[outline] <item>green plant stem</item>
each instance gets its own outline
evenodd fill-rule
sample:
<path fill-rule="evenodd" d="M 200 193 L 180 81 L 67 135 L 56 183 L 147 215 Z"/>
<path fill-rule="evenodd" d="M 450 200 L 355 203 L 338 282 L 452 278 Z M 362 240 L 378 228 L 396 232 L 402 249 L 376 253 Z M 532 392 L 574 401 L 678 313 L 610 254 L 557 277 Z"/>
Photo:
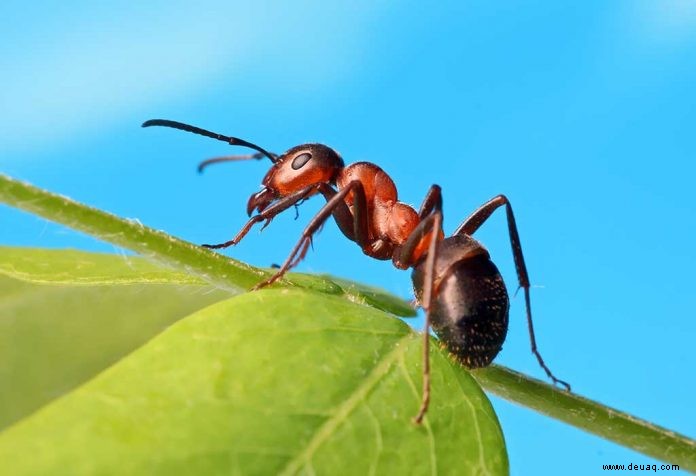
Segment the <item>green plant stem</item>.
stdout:
<path fill-rule="evenodd" d="M 493 365 L 486 368 L 474 370 L 472 374 L 482 387 L 500 397 L 526 407 L 637 451 L 669 463 L 678 464 L 682 470 L 696 472 L 696 441 L 682 435 L 575 394 L 564 391 L 540 381 L 498 365 Z"/>
<path fill-rule="evenodd" d="M 203 248 L 141 224 L 136 220 L 124 219 L 98 209 L 82 204 L 64 196 L 48 192 L 32 185 L 0 174 L 0 201 L 7 204 L 91 235 L 103 240 L 134 251 L 167 266 L 178 268 L 196 276 L 220 288 L 237 293 L 250 288 L 269 275 L 269 273 L 244 263 Z M 298 281 L 309 287 L 318 288 L 326 292 L 331 292 L 331 287 L 336 288 L 333 293 L 340 293 L 342 289 L 325 279 L 315 279 L 309 282 L 298 277 L 287 279 L 291 282 Z"/>
<path fill-rule="evenodd" d="M 0 174 L 0 201 L 51 220 L 90 234 L 104 240 L 130 249 L 165 264 L 190 272 L 222 288 L 238 290 L 242 287 L 249 287 L 258 282 L 263 275 L 262 271 L 144 226 L 137 222 L 126 220 Z M 696 441 L 579 396 L 559 390 L 549 385 L 498 366 L 492 366 L 472 372 L 482 386 L 495 394 L 587 431 L 661 460 L 679 465 L 683 469 L 696 472 Z"/>

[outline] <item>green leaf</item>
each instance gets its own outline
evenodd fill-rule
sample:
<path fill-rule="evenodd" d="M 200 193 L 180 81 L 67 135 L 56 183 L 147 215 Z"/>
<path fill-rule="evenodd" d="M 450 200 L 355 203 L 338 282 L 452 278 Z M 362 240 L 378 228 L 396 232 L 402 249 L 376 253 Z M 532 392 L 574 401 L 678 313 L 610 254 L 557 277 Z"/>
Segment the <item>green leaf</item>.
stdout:
<path fill-rule="evenodd" d="M 372 308 L 351 303 L 342 298 L 299 290 L 279 289 L 245 294 L 210 306 L 182 320 L 91 381 L 0 434 L 0 474 L 299 474 L 507 474 L 507 460 L 501 431 L 489 402 L 471 376 L 435 346 L 432 353 L 433 401 L 424 426 L 411 424 L 420 402 L 421 339 L 402 322 Z"/>
<path fill-rule="evenodd" d="M 136 256 L 90 253 L 81 251 L 14 247 L 0 247 L 0 274 L 34 283 L 79 285 L 144 284 L 186 284 L 207 285 L 206 281 L 184 272 L 174 270 Z"/>
<path fill-rule="evenodd" d="M 341 286 L 346 294 L 374 307 L 396 315 L 402 317 L 413 317 L 417 315 L 415 303 L 408 302 L 391 294 L 380 288 L 359 283 L 329 275 L 323 275 L 324 277 Z"/>
<path fill-rule="evenodd" d="M 207 281 L 188 273 L 169 268 L 155 262 L 136 256 L 90 253 L 74 250 L 56 250 L 0 246 L 0 273 L 18 279 L 34 283 L 75 285 L 82 284 L 94 285 L 113 284 L 189 284 L 206 285 Z M 290 279 L 297 285 L 334 294 L 342 294 L 351 301 L 367 304 L 402 317 L 411 317 L 416 315 L 416 309 L 414 305 L 383 290 L 378 288 L 327 275 L 319 276 L 300 273 L 289 273 Z M 237 288 L 226 288 L 230 294 L 238 294 L 241 290 Z"/>
<path fill-rule="evenodd" d="M 175 321 L 207 305 L 231 296 L 228 292 L 217 290 L 208 285 L 178 284 L 144 284 L 133 278 L 131 284 L 67 285 L 38 285 L 0 275 L 0 430 L 34 411 L 59 396 L 77 387 L 140 346 Z M 117 274 L 110 280 L 106 272 L 115 268 L 107 265 L 99 273 L 101 279 L 115 281 L 125 278 L 124 274 Z M 104 260 L 97 254 L 97 261 L 114 262 L 124 260 L 114 257 Z M 82 263 L 87 263 L 86 253 L 79 253 Z M 143 276 L 151 279 L 154 275 L 148 273 Z M 53 250 L 46 255 L 57 254 Z"/>
<path fill-rule="evenodd" d="M 0 341 L 0 388 L 9 390 L 0 392 L 0 429 L 30 413 L 44 404 L 83 383 L 157 334 L 168 325 L 198 309 L 235 294 L 215 289 L 198 277 L 169 269 L 140 257 L 83 252 L 74 250 L 53 250 L 7 247 L 0 247 Z M 403 308 L 404 302 L 383 292 L 371 295 L 388 302 L 387 308 Z M 350 287 L 351 301 L 370 302 L 362 297 L 362 289 Z"/>

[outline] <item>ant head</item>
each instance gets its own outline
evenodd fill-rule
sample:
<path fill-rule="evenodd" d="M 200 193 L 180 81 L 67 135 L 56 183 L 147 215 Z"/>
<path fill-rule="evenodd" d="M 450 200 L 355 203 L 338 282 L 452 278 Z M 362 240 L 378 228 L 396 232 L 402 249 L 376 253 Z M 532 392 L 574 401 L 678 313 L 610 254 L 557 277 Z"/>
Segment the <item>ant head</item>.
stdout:
<path fill-rule="evenodd" d="M 334 184 L 338 173 L 344 166 L 344 162 L 337 152 L 325 145 L 313 143 L 300 145 L 292 148 L 280 156 L 265 176 L 262 182 L 263 189 L 250 197 L 247 207 L 247 211 L 249 215 L 255 210 L 260 211 L 267 207 L 273 201 L 299 191 L 313 185 L 323 183 Z"/>
<path fill-rule="evenodd" d="M 260 147 L 245 140 L 212 132 L 191 125 L 169 120 L 159 119 L 151 119 L 142 124 L 143 127 L 158 126 L 168 127 L 194 133 L 225 142 L 231 145 L 241 146 L 253 149 L 258 152 L 250 155 L 223 157 L 206 160 L 199 165 L 199 172 L 212 163 L 241 160 L 268 158 L 273 164 L 262 182 L 263 189 L 250 197 L 247 207 L 247 211 L 249 215 L 255 210 L 261 211 L 278 199 L 299 191 L 313 185 L 323 183 L 334 184 L 338 173 L 344 167 L 344 162 L 336 151 L 322 144 L 306 144 L 293 147 L 281 156 L 271 153 Z M 306 196 L 316 193 L 316 189 Z"/>

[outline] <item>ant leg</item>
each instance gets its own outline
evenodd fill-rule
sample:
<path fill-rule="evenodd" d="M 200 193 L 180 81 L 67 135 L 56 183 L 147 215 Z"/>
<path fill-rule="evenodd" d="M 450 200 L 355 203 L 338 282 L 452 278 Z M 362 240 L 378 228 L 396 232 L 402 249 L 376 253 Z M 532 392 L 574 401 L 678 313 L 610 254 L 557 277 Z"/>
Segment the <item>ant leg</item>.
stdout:
<path fill-rule="evenodd" d="M 422 395 L 421 405 L 417 414 L 414 418 L 415 424 L 420 424 L 428 409 L 430 400 L 430 362 L 429 358 L 430 336 L 430 327 L 433 297 L 435 292 L 435 264 L 437 255 L 438 243 L 438 238 L 442 225 L 442 214 L 440 210 L 436 210 L 429 218 L 432 217 L 432 223 L 430 233 L 430 241 L 426 258 L 422 301 L 425 312 L 425 319 L 423 337 L 423 372 Z"/>
<path fill-rule="evenodd" d="M 442 227 L 442 203 L 441 190 L 439 186 L 433 185 L 426 196 L 420 210 L 419 216 L 423 219 L 411 233 L 399 251 L 394 257 L 394 264 L 401 268 L 406 269 L 415 265 L 423 253 L 422 243 L 427 243 L 427 250 L 425 266 L 423 292 L 421 298 L 421 302 L 425 312 L 423 351 L 423 371 L 422 398 L 419 410 L 413 421 L 417 424 L 421 423 L 428 409 L 430 400 L 430 364 L 429 359 L 430 337 L 429 333 L 430 327 L 433 297 L 437 291 L 435 284 L 435 265 L 437 257 L 438 245 Z"/>
<path fill-rule="evenodd" d="M 414 418 L 415 424 L 420 424 L 428 408 L 430 400 L 430 373 L 429 350 L 430 339 L 429 335 L 433 296 L 435 292 L 435 265 L 437 254 L 438 240 L 442 224 L 441 200 L 438 189 L 438 198 L 435 202 L 433 212 L 420 222 L 410 235 L 395 260 L 399 261 L 399 266 L 411 267 L 417 260 L 416 251 L 425 239 L 429 240 L 426 257 L 423 293 L 421 297 L 421 302 L 425 312 L 423 353 L 423 381 L 421 405 L 417 414 Z"/>
<path fill-rule="evenodd" d="M 285 261 L 274 275 L 254 286 L 251 290 L 257 290 L 267 286 L 278 280 L 290 269 L 298 264 L 305 256 L 312 241 L 312 237 L 335 212 L 342 207 L 347 207 L 345 200 L 346 195 L 352 191 L 354 192 L 354 205 L 353 220 L 355 241 L 359 244 L 366 242 L 368 235 L 368 228 L 366 208 L 366 199 L 362 183 L 356 180 L 351 182 L 344 188 L 333 195 L 307 225 L 299 240 Z"/>
<path fill-rule="evenodd" d="M 430 187 L 423 201 L 419 210 L 418 215 L 421 220 L 427 216 L 435 209 L 442 211 L 442 207 L 441 190 L 440 186 L 435 184 Z"/>
<path fill-rule="evenodd" d="M 414 266 L 418 261 L 422 254 L 427 249 L 421 244 L 432 227 L 432 217 L 435 212 L 442 214 L 442 201 L 441 190 L 438 185 L 432 185 L 427 194 L 421 206 L 419 214 L 421 221 L 411 233 L 395 255 L 394 254 L 393 263 L 398 269 L 407 269 Z"/>
<path fill-rule="evenodd" d="M 516 223 L 510 202 L 504 195 L 498 195 L 474 211 L 459 227 L 453 235 L 473 235 L 499 206 L 505 205 L 510 239 L 515 266 L 518 278 L 519 287 L 524 288 L 527 320 L 532 352 L 536 357 L 540 365 L 554 384 L 561 384 L 570 392 L 571 388 L 568 383 L 555 377 L 545 363 L 537 348 L 532 319 L 529 288 L 530 284 Z"/>
<path fill-rule="evenodd" d="M 233 239 L 223 243 L 211 245 L 212 244 L 202 244 L 203 247 L 211 249 L 219 249 L 238 244 L 250 230 L 254 224 L 266 220 L 264 227 L 277 215 L 301 201 L 307 198 L 316 191 L 316 186 L 312 185 L 280 199 L 260 212 L 249 220 Z"/>
<path fill-rule="evenodd" d="M 359 246 L 364 247 L 368 241 L 368 230 L 367 201 L 365 196 L 364 189 L 360 188 L 354 195 L 353 200 L 353 207 L 352 211 L 345 202 L 339 203 L 333 211 L 333 217 L 343 234 L 350 240 L 356 242 Z M 325 183 L 318 184 L 319 191 L 328 203 L 338 192 L 329 185 Z"/>

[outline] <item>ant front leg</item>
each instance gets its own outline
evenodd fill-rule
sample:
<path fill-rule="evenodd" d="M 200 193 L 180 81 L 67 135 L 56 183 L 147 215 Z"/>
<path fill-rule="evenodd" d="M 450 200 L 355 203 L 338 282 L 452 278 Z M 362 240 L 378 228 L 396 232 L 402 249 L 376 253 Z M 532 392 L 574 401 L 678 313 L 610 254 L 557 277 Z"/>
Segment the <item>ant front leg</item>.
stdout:
<path fill-rule="evenodd" d="M 420 210 L 419 216 L 423 219 L 412 232 L 395 257 L 395 263 L 406 268 L 416 265 L 421 256 L 424 241 L 427 245 L 427 249 L 424 278 L 421 302 L 425 312 L 423 351 L 423 376 L 421 405 L 417 414 L 413 420 L 417 425 L 421 423 L 428 409 L 430 401 L 430 363 L 429 359 L 431 314 L 434 297 L 437 291 L 435 284 L 435 266 L 442 226 L 442 203 L 441 190 L 439 186 L 433 185 L 426 196 Z"/>
<path fill-rule="evenodd" d="M 235 245 L 241 241 L 250 230 L 254 224 L 265 220 L 266 222 L 262 228 L 266 227 L 274 217 L 294 205 L 311 196 L 317 189 L 317 185 L 312 185 L 280 199 L 251 218 L 237 234 L 233 239 L 223 243 L 211 245 L 207 244 L 200 245 L 206 248 L 213 249 L 220 249 Z"/>
<path fill-rule="evenodd" d="M 257 290 L 274 283 L 304 258 L 312 241 L 312 237 L 324 224 L 329 217 L 334 216 L 340 227 L 349 238 L 362 246 L 368 239 L 368 228 L 366 198 L 362 183 L 358 181 L 352 181 L 346 187 L 335 193 L 312 219 L 306 227 L 297 243 L 286 260 L 274 275 L 254 286 L 251 290 Z M 346 197 L 350 191 L 354 192 L 354 202 L 352 214 L 345 201 Z M 353 229 L 349 230 L 347 222 L 352 215 Z M 325 190 L 319 190 L 326 196 L 332 193 Z M 350 236 L 346 232 L 350 231 Z"/>
<path fill-rule="evenodd" d="M 492 214 L 499 207 L 505 205 L 510 240 L 519 286 L 524 289 L 527 320 L 532 352 L 547 375 L 555 384 L 560 384 L 570 392 L 571 388 L 568 383 L 555 377 L 545 363 L 537 348 L 532 319 L 530 299 L 530 283 L 515 219 L 510 202 L 504 195 L 498 195 L 481 206 L 468 217 L 455 232 L 454 235 L 473 235 Z"/>

